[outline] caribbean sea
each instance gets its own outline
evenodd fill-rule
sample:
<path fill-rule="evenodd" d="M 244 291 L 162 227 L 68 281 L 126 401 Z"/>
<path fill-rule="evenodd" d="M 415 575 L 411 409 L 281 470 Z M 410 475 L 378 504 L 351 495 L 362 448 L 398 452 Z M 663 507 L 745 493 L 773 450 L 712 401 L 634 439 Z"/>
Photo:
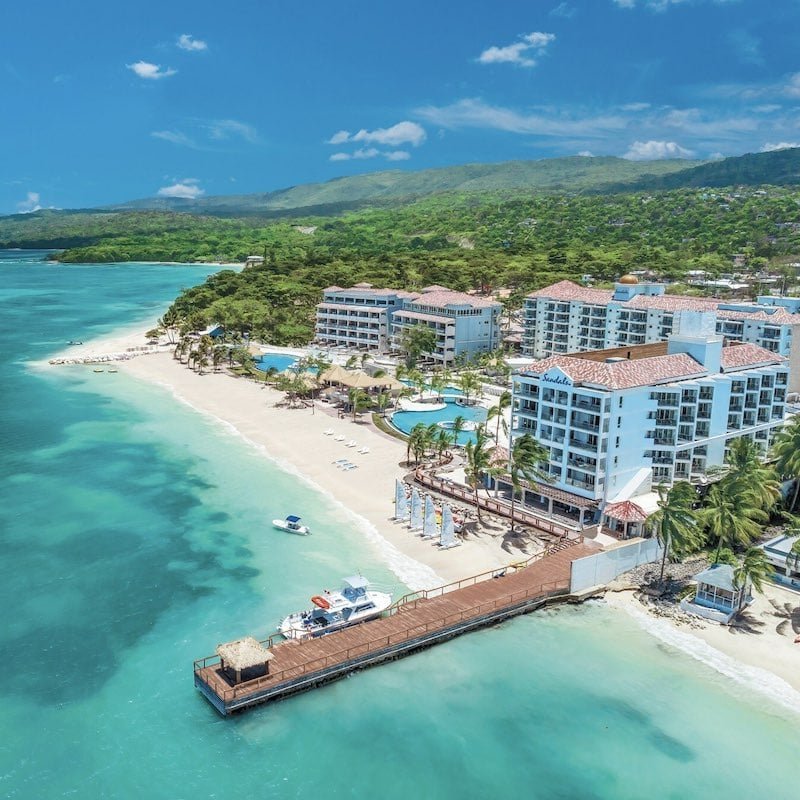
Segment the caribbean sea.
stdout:
<path fill-rule="evenodd" d="M 191 661 L 240 634 L 267 635 L 286 612 L 307 606 L 308 597 L 356 570 L 399 595 L 405 590 L 381 548 L 356 518 L 219 425 L 174 400 L 167 389 L 88 367 L 37 367 L 75 338 L 84 341 L 159 315 L 182 287 L 197 284 L 216 267 L 155 265 L 59 265 L 45 261 L 43 252 L 0 251 L 0 414 L 0 645 L 4 667 L 0 687 L 0 798 L 487 798 L 797 798 L 799 714 L 649 635 L 633 619 L 596 603 L 533 614 L 237 718 L 222 720 L 193 688 Z M 271 518 L 299 512 L 315 530 L 312 537 L 286 536 L 271 529 Z"/>

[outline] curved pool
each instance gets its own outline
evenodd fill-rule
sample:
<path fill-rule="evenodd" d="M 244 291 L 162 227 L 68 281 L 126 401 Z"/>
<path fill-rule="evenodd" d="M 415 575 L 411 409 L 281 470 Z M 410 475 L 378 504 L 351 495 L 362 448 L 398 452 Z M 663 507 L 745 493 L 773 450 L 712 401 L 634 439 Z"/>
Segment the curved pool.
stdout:
<path fill-rule="evenodd" d="M 408 434 L 418 422 L 427 425 L 436 424 L 444 428 L 452 428 L 453 420 L 459 415 L 474 426 L 486 420 L 487 410 L 480 406 L 465 407 L 456 404 L 455 400 L 445 397 L 445 408 L 437 411 L 398 411 L 394 413 L 391 419 L 394 426 L 403 433 Z M 458 436 L 458 444 L 462 446 L 476 439 L 474 430 L 462 430 Z"/>
<path fill-rule="evenodd" d="M 278 353 L 265 353 L 259 358 L 255 359 L 255 365 L 257 369 L 265 372 L 272 368 L 276 369 L 278 372 L 282 372 L 294 365 L 299 359 L 295 356 Z"/>

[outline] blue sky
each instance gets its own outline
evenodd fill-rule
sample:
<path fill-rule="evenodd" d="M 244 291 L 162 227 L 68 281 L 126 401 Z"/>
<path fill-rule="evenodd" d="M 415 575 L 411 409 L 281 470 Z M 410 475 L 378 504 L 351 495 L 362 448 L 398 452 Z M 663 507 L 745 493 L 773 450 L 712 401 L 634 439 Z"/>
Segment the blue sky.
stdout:
<path fill-rule="evenodd" d="M 710 158 L 800 144 L 800 2 L 794 0 L 513 0 L 437 2 L 234 0 L 108 2 L 40 0 L 3 7 L 4 42 L 0 54 L 0 98 L 4 112 L 0 132 L 0 214 L 44 207 L 85 207 L 156 195 L 195 196 L 257 192 L 381 169 L 420 169 L 454 164 L 586 154 L 644 158 Z"/>

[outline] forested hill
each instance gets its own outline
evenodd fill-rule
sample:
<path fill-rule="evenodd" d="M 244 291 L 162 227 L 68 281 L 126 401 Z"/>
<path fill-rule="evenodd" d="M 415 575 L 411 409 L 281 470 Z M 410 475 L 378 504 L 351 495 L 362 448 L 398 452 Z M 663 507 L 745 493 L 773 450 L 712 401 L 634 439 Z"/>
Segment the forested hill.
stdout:
<path fill-rule="evenodd" d="M 765 153 L 751 154 L 714 161 L 666 174 L 645 176 L 632 182 L 623 182 L 602 187 L 603 192 L 683 189 L 690 188 L 712 188 L 768 185 L 791 186 L 800 184 L 800 148 L 789 148 Z"/>
<path fill-rule="evenodd" d="M 773 185 L 796 185 L 800 183 L 800 147 L 764 153 L 750 154 L 708 162 L 682 160 L 634 161 L 613 157 L 574 157 L 486 164 L 471 164 L 412 172 L 395 170 L 339 178 L 323 183 L 301 185 L 262 194 L 215 196 L 193 200 L 178 198 L 149 198 L 122 204 L 110 210 L 157 210 L 221 216 L 259 216 L 272 217 L 304 215 L 326 216 L 367 206 L 385 206 L 446 192 L 466 194 L 508 193 L 559 194 L 599 194 L 691 188 Z"/>
<path fill-rule="evenodd" d="M 193 200 L 178 198 L 148 198 L 117 205 L 111 210 L 167 210 L 218 216 L 237 216 L 252 215 L 283 216 L 286 212 L 324 215 L 367 205 L 383 205 L 444 192 L 484 194 L 488 192 L 578 193 L 602 191 L 608 185 L 622 186 L 655 179 L 696 166 L 701 162 L 682 160 L 634 161 L 613 157 L 575 157 L 532 161 L 514 161 L 491 164 L 471 164 L 418 171 L 392 170 L 339 178 L 323 183 L 301 185 L 261 194 L 214 196 Z"/>

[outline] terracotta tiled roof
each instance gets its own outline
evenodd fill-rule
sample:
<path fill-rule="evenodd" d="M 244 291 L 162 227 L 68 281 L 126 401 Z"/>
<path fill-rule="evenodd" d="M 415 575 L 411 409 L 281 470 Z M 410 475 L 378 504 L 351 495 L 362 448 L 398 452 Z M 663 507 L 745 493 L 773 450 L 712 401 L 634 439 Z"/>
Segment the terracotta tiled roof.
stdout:
<path fill-rule="evenodd" d="M 686 310 L 699 311 L 712 311 L 716 310 L 720 302 L 712 299 L 691 297 L 676 295 L 637 295 L 627 302 L 614 301 L 624 307 L 639 309 L 656 309 L 671 312 Z"/>
<path fill-rule="evenodd" d="M 603 514 L 624 523 L 630 523 L 643 522 L 648 518 L 646 513 L 639 505 L 629 500 L 617 503 L 609 504 L 603 509 Z"/>
<path fill-rule="evenodd" d="M 374 288 L 368 284 L 359 284 L 349 288 L 336 287 L 336 286 L 326 287 L 323 291 L 327 293 L 339 293 L 343 292 L 359 296 L 381 296 L 381 297 L 393 295 L 404 296 L 416 296 L 390 288 Z"/>
<path fill-rule="evenodd" d="M 722 371 L 726 372 L 744 368 L 783 363 L 787 360 L 779 355 L 752 343 L 744 343 L 723 348 L 721 360 Z"/>
<path fill-rule="evenodd" d="M 581 286 L 571 281 L 564 280 L 526 295 L 530 298 L 540 298 L 567 301 L 573 300 L 591 303 L 606 304 L 611 301 L 614 292 L 610 290 L 604 290 Z"/>
<path fill-rule="evenodd" d="M 790 313 L 787 309 L 780 307 L 776 307 L 774 312 L 763 309 L 756 311 L 724 309 L 718 309 L 718 315 L 719 319 L 741 320 L 770 323 L 775 325 L 792 324 L 800 324 L 800 315 Z"/>
<path fill-rule="evenodd" d="M 567 375 L 576 383 L 597 385 L 610 389 L 625 389 L 660 384 L 676 380 L 700 377 L 707 375 L 708 371 L 689 355 L 683 353 L 609 363 L 592 361 L 566 356 L 551 356 L 519 370 L 523 374 L 541 375 L 553 368 L 558 368 Z"/>
<path fill-rule="evenodd" d="M 495 307 L 500 308 L 502 305 L 493 300 L 482 298 L 459 292 L 446 290 L 442 291 L 431 291 L 418 296 L 414 302 L 419 305 L 444 308 L 450 306 L 466 306 L 478 308 L 486 308 Z"/>

